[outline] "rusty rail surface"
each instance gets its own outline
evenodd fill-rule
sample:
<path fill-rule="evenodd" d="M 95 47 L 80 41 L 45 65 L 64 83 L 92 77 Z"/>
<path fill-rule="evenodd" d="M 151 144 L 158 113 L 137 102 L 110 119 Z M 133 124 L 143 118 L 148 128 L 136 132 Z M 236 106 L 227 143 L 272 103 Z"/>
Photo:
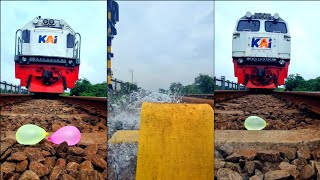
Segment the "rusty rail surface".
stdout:
<path fill-rule="evenodd" d="M 313 112 L 317 114 L 320 114 L 320 92 L 288 92 L 274 91 L 273 93 L 273 97 L 274 96 L 285 101 L 288 100 L 298 105 L 301 110 L 308 110 Z"/>
<path fill-rule="evenodd" d="M 92 97 L 74 96 L 59 96 L 58 99 L 69 104 L 76 105 L 77 108 L 81 108 L 89 111 L 89 113 L 93 114 L 100 115 L 105 118 L 107 118 L 107 98 L 103 97 Z"/>
<path fill-rule="evenodd" d="M 250 94 L 249 93 L 249 91 L 239 90 L 218 90 L 214 91 L 214 98 L 215 102 L 218 102 L 227 100 L 236 98 Z"/>
<path fill-rule="evenodd" d="M 57 99 L 72 105 L 76 105 L 77 108 L 81 108 L 86 110 L 90 112 L 89 113 L 97 115 L 100 115 L 105 118 L 107 117 L 107 98 L 94 97 L 64 96 L 58 96 Z M 35 97 L 32 95 L 12 94 L 0 94 L 0 101 L 1 99 L 0 107 L 2 107 L 6 105 L 14 104 L 15 103 L 19 103 L 33 99 Z"/>
<path fill-rule="evenodd" d="M 317 114 L 320 114 L 320 92 L 290 92 L 278 91 L 274 91 L 270 93 L 276 97 L 282 100 L 286 101 L 290 101 L 298 105 L 301 110 L 308 110 L 313 112 Z M 219 91 L 214 91 L 214 94 L 191 94 L 185 95 L 186 101 L 187 102 L 192 102 L 192 99 L 189 100 L 188 98 L 196 98 L 195 102 L 199 101 L 199 103 L 200 103 L 205 100 L 199 100 L 199 98 L 204 99 L 210 100 L 214 100 L 214 102 L 218 102 L 232 99 L 236 98 L 250 94 L 250 91 L 227 90 L 217 90 Z M 208 105 L 209 104 L 213 107 L 209 101 Z"/>
<path fill-rule="evenodd" d="M 181 102 L 186 103 L 202 104 L 209 104 L 213 109 L 214 107 L 214 100 L 201 98 L 187 97 L 182 97 L 180 98 Z"/>
<path fill-rule="evenodd" d="M 32 95 L 18 94 L 0 94 L 0 107 L 2 107 L 10 104 L 17 103 L 18 103 L 32 99 Z"/>
<path fill-rule="evenodd" d="M 249 91 L 237 90 L 216 90 L 215 89 L 214 94 L 188 94 L 184 96 L 189 97 L 190 97 L 206 99 L 210 99 L 215 101 L 216 102 L 224 101 L 227 100 L 235 98 L 246 95 L 250 92 Z"/>
<path fill-rule="evenodd" d="M 184 96 L 188 97 L 192 97 L 196 98 L 207 99 L 214 100 L 214 94 L 187 94 Z"/>

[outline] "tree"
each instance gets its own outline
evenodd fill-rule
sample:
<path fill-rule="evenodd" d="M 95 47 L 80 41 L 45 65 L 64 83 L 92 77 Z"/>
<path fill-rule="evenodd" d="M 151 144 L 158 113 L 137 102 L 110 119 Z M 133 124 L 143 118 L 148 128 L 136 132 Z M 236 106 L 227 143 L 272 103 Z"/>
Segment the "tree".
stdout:
<path fill-rule="evenodd" d="M 290 74 L 286 80 L 285 83 L 285 89 L 288 91 L 292 91 L 300 86 L 301 89 L 302 85 L 302 83 L 303 85 L 305 81 L 303 77 L 298 74 Z"/>
<path fill-rule="evenodd" d="M 184 86 L 180 83 L 178 82 L 174 82 L 172 83 L 171 83 L 169 88 L 172 93 L 178 93 L 178 94 L 182 93 L 183 87 Z"/>
<path fill-rule="evenodd" d="M 101 97 L 107 97 L 107 84 L 105 81 L 104 83 L 96 84 L 92 86 L 91 92 L 90 94 L 94 96 Z"/>
<path fill-rule="evenodd" d="M 71 89 L 70 93 L 71 95 L 80 96 L 81 93 L 86 92 L 90 92 L 92 85 L 86 78 L 82 79 L 79 79 L 76 83 L 74 88 L 72 89 Z"/>
<path fill-rule="evenodd" d="M 316 79 L 305 80 L 301 75 L 297 74 L 290 74 L 286 81 L 285 82 L 285 90 L 292 91 L 320 91 L 320 77 L 314 78 Z"/>
<path fill-rule="evenodd" d="M 197 85 L 200 92 L 201 93 L 206 94 L 213 93 L 214 91 L 214 82 L 213 78 L 208 75 L 206 75 L 200 74 L 199 76 L 195 78 L 195 84 Z"/>
<path fill-rule="evenodd" d="M 87 79 L 79 79 L 76 83 L 74 88 L 72 90 L 71 88 L 70 95 L 73 96 L 90 96 L 103 97 L 107 97 L 107 83 L 105 82 L 97 84 L 92 85 Z"/>
<path fill-rule="evenodd" d="M 161 88 L 157 91 L 160 93 L 166 93 L 166 90 Z"/>
<path fill-rule="evenodd" d="M 129 94 L 135 91 L 138 91 L 139 88 L 138 87 L 136 84 L 132 84 L 132 83 L 127 82 L 122 84 L 121 83 L 121 87 L 120 94 L 124 95 L 122 94 Z"/>
<path fill-rule="evenodd" d="M 195 84 L 190 84 L 192 85 L 188 85 L 184 86 L 183 90 L 183 94 L 199 94 L 200 92 L 200 91 L 197 85 Z"/>
<path fill-rule="evenodd" d="M 320 91 L 320 77 L 317 77 L 317 78 L 313 80 L 313 83 L 311 91 Z"/>

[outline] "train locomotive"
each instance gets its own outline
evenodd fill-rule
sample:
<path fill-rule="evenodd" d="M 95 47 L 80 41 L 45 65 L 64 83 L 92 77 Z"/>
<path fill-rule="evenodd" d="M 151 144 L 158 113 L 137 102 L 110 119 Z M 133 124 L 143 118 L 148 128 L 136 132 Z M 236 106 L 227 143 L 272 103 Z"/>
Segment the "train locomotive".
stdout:
<path fill-rule="evenodd" d="M 75 83 L 78 79 L 80 60 L 81 37 L 79 33 L 77 33 L 62 19 L 60 20 L 56 19 L 42 18 L 40 16 L 35 18 L 24 26 L 24 27 L 16 31 L 15 40 L 15 54 L 14 58 L 15 64 L 15 77 L 20 80 L 20 86 L 26 86 L 30 93 L 41 94 L 61 94 L 68 88 L 74 88 Z"/>
<path fill-rule="evenodd" d="M 238 79 L 238 83 L 245 85 L 246 88 L 250 90 L 266 89 L 271 90 L 276 88 L 280 85 L 284 85 L 285 79 L 288 75 L 288 68 L 290 63 L 291 43 L 291 37 L 289 33 L 288 24 L 276 13 L 272 16 L 266 13 L 256 13 L 253 15 L 248 11 L 245 16 L 237 20 L 236 26 L 233 33 L 232 48 L 232 57 L 234 65 L 234 71 L 235 75 Z"/>

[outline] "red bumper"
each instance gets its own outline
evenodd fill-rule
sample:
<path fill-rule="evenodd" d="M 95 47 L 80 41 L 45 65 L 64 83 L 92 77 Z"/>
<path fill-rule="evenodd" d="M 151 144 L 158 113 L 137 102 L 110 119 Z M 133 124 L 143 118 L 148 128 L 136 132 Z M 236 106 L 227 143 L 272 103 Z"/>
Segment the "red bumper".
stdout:
<path fill-rule="evenodd" d="M 239 84 L 243 84 L 246 88 L 251 89 L 257 88 L 262 89 L 274 89 L 278 87 L 276 86 L 283 85 L 284 85 L 285 81 L 285 80 L 288 76 L 288 67 L 290 63 L 290 61 L 285 62 L 285 66 L 281 67 L 274 65 L 239 65 L 236 59 L 233 60 L 234 65 L 234 69 L 235 77 L 237 77 L 238 81 Z M 266 84 L 266 85 L 254 83 L 256 81 L 252 78 L 258 68 L 266 70 L 264 71 L 269 73 L 267 75 L 277 77 L 277 83 L 272 80 L 270 81 L 271 83 Z"/>
<path fill-rule="evenodd" d="M 79 66 L 71 67 L 67 67 L 59 65 L 49 65 L 37 64 L 23 65 L 16 63 L 15 66 L 15 77 L 20 80 L 21 86 L 28 86 L 28 91 L 36 93 L 64 93 L 64 84 L 68 88 L 74 88 L 75 82 L 78 80 Z M 53 80 L 58 80 L 54 83 L 49 85 L 43 83 L 43 79 L 42 74 L 44 70 L 51 71 Z"/>

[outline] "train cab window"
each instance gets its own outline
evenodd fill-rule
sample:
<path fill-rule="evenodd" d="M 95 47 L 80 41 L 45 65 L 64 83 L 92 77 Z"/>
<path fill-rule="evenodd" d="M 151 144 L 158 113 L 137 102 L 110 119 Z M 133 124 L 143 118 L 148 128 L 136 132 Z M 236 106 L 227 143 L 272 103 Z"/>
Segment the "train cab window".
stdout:
<path fill-rule="evenodd" d="M 260 27 L 260 21 L 256 20 L 240 20 L 237 27 L 237 31 L 259 31 Z"/>
<path fill-rule="evenodd" d="M 22 39 L 24 43 L 30 43 L 30 30 L 26 30 L 28 29 L 22 31 Z"/>
<path fill-rule="evenodd" d="M 266 21 L 265 24 L 265 31 L 268 32 L 274 32 L 283 33 L 287 33 L 287 31 L 286 24 L 283 22 L 270 21 Z"/>
<path fill-rule="evenodd" d="M 69 33 L 67 36 L 67 48 L 73 48 L 74 47 L 74 43 L 75 39 L 74 40 L 74 35 L 73 35 Z"/>

